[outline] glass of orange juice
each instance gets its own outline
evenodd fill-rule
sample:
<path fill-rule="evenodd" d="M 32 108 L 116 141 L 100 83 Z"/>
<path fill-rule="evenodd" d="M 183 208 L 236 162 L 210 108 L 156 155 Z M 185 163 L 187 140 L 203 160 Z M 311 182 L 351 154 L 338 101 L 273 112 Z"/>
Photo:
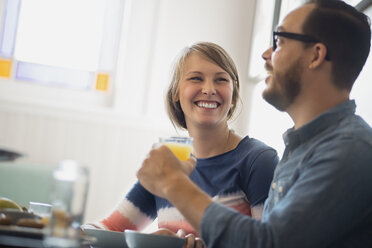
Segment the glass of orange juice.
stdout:
<path fill-rule="evenodd" d="M 193 138 L 189 137 L 168 137 L 164 138 L 160 138 L 160 143 L 165 145 L 168 146 L 177 157 L 179 159 L 183 161 L 187 161 L 189 158 L 192 152 L 192 146 Z"/>

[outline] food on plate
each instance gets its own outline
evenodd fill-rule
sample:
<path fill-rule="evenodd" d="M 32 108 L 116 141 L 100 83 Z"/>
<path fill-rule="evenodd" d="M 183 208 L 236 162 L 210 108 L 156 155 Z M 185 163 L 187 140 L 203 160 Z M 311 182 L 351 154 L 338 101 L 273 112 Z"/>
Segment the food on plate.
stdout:
<path fill-rule="evenodd" d="M 42 228 L 46 226 L 41 220 L 40 216 L 38 216 L 33 213 L 31 213 L 26 210 L 16 202 L 5 197 L 0 197 L 0 224 L 10 226 L 16 225 L 16 226 L 36 228 Z"/>
<path fill-rule="evenodd" d="M 0 225 L 10 225 L 11 223 L 11 218 L 4 214 L 5 213 L 0 213 Z"/>
<path fill-rule="evenodd" d="M 36 228 L 40 228 L 40 229 L 44 227 L 45 226 L 43 222 L 39 219 L 33 218 L 22 218 L 18 220 L 16 224 L 18 226 L 27 227 Z"/>
<path fill-rule="evenodd" d="M 41 218 L 41 222 L 46 226 L 48 226 L 50 223 L 50 217 L 48 216 L 43 217 Z"/>
<path fill-rule="evenodd" d="M 0 209 L 16 209 L 22 211 L 23 211 L 22 205 L 21 207 L 18 203 L 17 203 L 12 200 L 9 199 L 5 197 L 0 197 Z"/>

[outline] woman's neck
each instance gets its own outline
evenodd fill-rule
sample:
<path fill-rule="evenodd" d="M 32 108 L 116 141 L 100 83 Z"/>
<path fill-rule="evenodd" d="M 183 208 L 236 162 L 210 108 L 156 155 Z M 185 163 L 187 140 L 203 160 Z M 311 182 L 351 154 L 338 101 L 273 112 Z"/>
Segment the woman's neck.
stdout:
<path fill-rule="evenodd" d="M 191 137 L 193 137 L 193 146 L 194 150 L 193 153 L 195 157 L 200 158 L 207 158 L 219 155 L 235 149 L 237 145 L 238 145 L 242 138 L 238 135 L 233 132 L 235 131 L 230 130 L 227 125 L 223 126 L 214 128 L 208 128 L 188 130 Z"/>

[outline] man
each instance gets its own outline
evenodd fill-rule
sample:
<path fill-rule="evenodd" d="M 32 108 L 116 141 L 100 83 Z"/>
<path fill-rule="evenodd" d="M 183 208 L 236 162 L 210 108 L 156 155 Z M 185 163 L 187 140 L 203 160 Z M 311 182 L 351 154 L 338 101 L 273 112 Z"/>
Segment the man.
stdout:
<path fill-rule="evenodd" d="M 274 34 L 274 45 L 262 54 L 269 75 L 266 79 L 267 86 L 263 93 L 263 97 L 276 108 L 289 114 L 296 124 L 283 135 L 286 146 L 282 159 L 276 169 L 269 196 L 265 204 L 262 222 L 241 215 L 234 211 L 215 203 L 189 180 L 187 175 L 192 171 L 193 160 L 181 164 L 165 146 L 152 150 L 137 175 L 142 185 L 153 193 L 168 199 L 200 233 L 208 247 L 336 247 L 372 247 L 372 129 L 359 117 L 355 115 L 355 102 L 348 99 L 352 86 L 369 54 L 371 34 L 368 18 L 340 0 L 315 0 L 307 3 L 287 15 Z"/>

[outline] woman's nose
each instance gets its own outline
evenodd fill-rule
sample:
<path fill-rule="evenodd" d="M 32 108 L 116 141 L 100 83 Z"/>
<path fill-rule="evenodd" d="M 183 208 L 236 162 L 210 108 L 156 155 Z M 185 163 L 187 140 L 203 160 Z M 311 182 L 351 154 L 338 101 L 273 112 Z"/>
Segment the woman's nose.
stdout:
<path fill-rule="evenodd" d="M 216 93 L 215 85 L 214 84 L 213 80 L 207 80 L 203 83 L 202 87 L 202 91 L 201 92 L 206 95 L 215 95 Z"/>

